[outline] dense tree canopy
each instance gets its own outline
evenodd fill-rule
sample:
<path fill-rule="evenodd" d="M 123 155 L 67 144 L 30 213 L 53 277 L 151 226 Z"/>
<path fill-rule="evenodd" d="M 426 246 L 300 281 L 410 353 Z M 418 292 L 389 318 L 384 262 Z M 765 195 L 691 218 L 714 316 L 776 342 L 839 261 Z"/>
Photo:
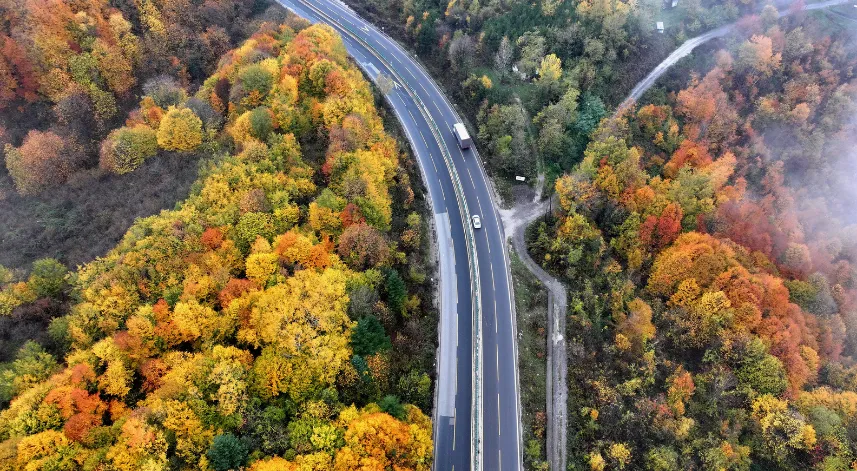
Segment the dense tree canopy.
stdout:
<path fill-rule="evenodd" d="M 49 152 L 44 137 L 39 157 L 32 155 L 32 143 L 20 153 L 12 149 L 4 156 L 20 194 L 34 194 L 65 182 L 70 174 L 96 166 L 99 142 L 124 119 L 140 89 L 164 110 L 186 99 L 184 87 L 200 83 L 215 67 L 219 58 L 238 40 L 246 37 L 259 25 L 250 21 L 251 16 L 261 13 L 263 5 L 244 0 L 229 0 L 212 3 L 175 1 L 125 1 L 87 0 L 72 2 L 60 0 L 30 0 L 19 2 L 5 2 L 0 9 L 0 124 L 9 134 L 3 143 L 21 146 L 29 130 L 40 130 L 59 135 L 68 143 L 74 142 L 75 151 Z M 126 173 L 139 166 L 139 162 L 152 154 L 151 146 L 143 145 L 141 130 L 110 136 L 101 147 L 101 168 L 118 173 Z M 185 142 L 180 151 L 195 147 Z"/>
<path fill-rule="evenodd" d="M 402 315 L 409 296 L 422 282 L 406 283 L 397 271 L 421 249 L 421 221 L 410 199 L 393 200 L 392 191 L 414 195 L 399 163 L 399 146 L 383 129 L 369 85 L 346 58 L 341 40 L 331 28 L 294 21 L 276 28 L 269 25 L 224 57 L 219 68 L 192 98 L 174 82 L 160 79 L 147 85 L 139 110 L 102 144 L 102 165 L 116 172 L 130 171 L 158 147 L 185 152 L 205 143 L 213 153 L 189 197 L 174 209 L 137 221 L 112 252 L 71 272 L 52 258 L 35 263 L 29 278 L 0 267 L 0 315 L 13 316 L 38 302 L 67 302 L 69 312 L 51 322 L 52 354 L 35 341 L 25 344 L 10 363 L 0 363 L 0 465 L 1 469 L 357 469 L 430 470 L 432 461 L 431 422 L 419 407 L 398 402 L 400 395 L 431 411 L 431 379 L 423 373 L 432 365 L 434 334 L 424 334 L 421 322 L 436 323 L 419 310 L 419 298 L 410 305 L 408 325 Z M 36 132 L 17 152 L 23 157 L 62 150 L 64 142 Z M 327 152 L 303 154 L 302 143 L 327 146 Z M 230 144 L 230 135 L 238 152 L 231 156 L 215 143 Z M 249 112 L 248 132 L 239 131 Z M 411 241 L 400 252 L 398 239 Z M 220 120 L 227 131 L 218 134 Z"/>
<path fill-rule="evenodd" d="M 530 247 L 546 267 L 570 282 L 569 368 L 570 412 L 581 411 L 581 418 L 571 421 L 570 460 L 593 469 L 846 469 L 854 463 L 857 444 L 846 430 L 854 426 L 854 414 L 842 405 L 854 402 L 854 311 L 856 298 L 854 216 L 842 207 L 848 186 L 841 183 L 839 169 L 855 155 L 837 149 L 854 145 L 857 98 L 851 69 L 857 64 L 856 53 L 841 46 L 847 37 L 831 39 L 814 22 L 799 18 L 779 23 L 774 19 L 747 23 L 733 47 L 719 51 L 708 73 L 694 76 L 685 88 L 602 121 L 592 135 L 578 167 L 555 182 L 560 208 L 552 222 L 535 226 L 529 233 Z"/>

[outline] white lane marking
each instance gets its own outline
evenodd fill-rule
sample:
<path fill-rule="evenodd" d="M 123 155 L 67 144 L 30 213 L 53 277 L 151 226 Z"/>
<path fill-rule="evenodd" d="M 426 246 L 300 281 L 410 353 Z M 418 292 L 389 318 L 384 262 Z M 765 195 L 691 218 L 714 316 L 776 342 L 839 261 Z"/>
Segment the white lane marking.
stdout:
<path fill-rule="evenodd" d="M 496 365 L 496 374 L 498 382 L 499 384 L 499 344 L 495 342 Z"/>
<path fill-rule="evenodd" d="M 455 415 L 456 417 L 457 415 L 457 410 L 454 409 L 454 417 L 453 426 L 454 430 L 453 439 L 453 450 L 455 450 L 456 427 Z M 498 394 L 498 435 L 500 434 L 499 411 L 500 411 L 499 402 L 499 391 Z M 432 100 L 435 106 L 441 114 L 443 114 L 436 102 Z M 426 94 L 429 94 L 427 90 L 425 88 L 421 82 L 420 86 Z M 411 115 L 410 111 L 407 106 L 407 101 L 406 103 L 403 99 L 403 103 L 405 104 L 406 110 Z M 424 137 L 421 131 L 419 131 L 422 139 L 423 139 L 424 143 L 428 147 Z M 416 80 L 416 78 L 410 70 L 406 68 L 406 69 L 411 76 Z M 433 166 L 435 166 L 435 170 L 437 171 L 436 165 L 435 164 L 434 159 L 431 159 L 432 161 Z M 474 186 L 475 189 L 475 185 L 472 178 L 472 175 L 470 175 L 471 182 Z M 495 319 L 496 317 L 496 299 L 494 303 L 495 305 Z M 498 366 L 499 364 L 499 355 L 497 352 L 497 356 Z M 501 456 L 499 450 L 498 451 L 498 458 Z M 441 186 L 441 191 L 443 195 L 444 191 L 443 193 L 443 187 Z M 456 386 L 457 384 L 457 377 L 458 375 L 456 373 Z M 388 50 L 383 45 L 382 43 L 382 47 L 386 50 Z M 443 196 L 445 201 L 446 200 L 445 195 L 445 193 Z M 498 378 L 499 376 L 499 365 L 498 367 Z M 411 116 L 412 120 L 414 119 L 412 114 Z M 443 143 L 438 143 L 439 145 L 443 145 Z M 496 327 L 497 323 L 495 321 L 495 329 Z M 456 355 L 456 364 L 458 359 Z M 468 168 L 468 174 L 470 173 Z M 477 199 L 477 204 L 479 204 L 478 201 Z M 480 211 L 481 209 L 481 204 L 480 206 Z M 453 471 L 454 471 L 454 467 L 453 466 Z M 493 279 L 493 274 L 492 277 Z M 517 423 L 516 426 L 517 428 Z"/>
<path fill-rule="evenodd" d="M 496 297 L 495 295 L 494 302 L 494 306 L 495 326 L 495 334 L 498 334 L 498 329 L 497 312 Z"/>
<path fill-rule="evenodd" d="M 498 333 L 498 327 L 499 323 L 497 317 L 497 313 L 496 294 L 493 298 L 494 307 L 495 329 L 495 333 Z M 490 263 L 491 268 L 490 273 L 491 273 L 492 289 L 495 294 L 496 292 L 495 280 L 493 273 L 493 262 Z M 490 241 L 489 246 L 490 248 Z M 487 235 L 486 238 L 487 240 Z"/>
<path fill-rule="evenodd" d="M 502 435 L 501 434 L 500 412 L 500 394 L 498 391 L 497 397 L 497 401 L 498 421 L 498 436 Z"/>
<path fill-rule="evenodd" d="M 431 161 L 432 165 L 435 170 L 436 174 L 440 174 L 436 164 L 435 159 L 431 157 L 431 153 L 428 148 L 428 145 L 425 138 L 420 130 L 418 131 L 426 147 L 426 152 L 429 156 L 429 160 Z M 411 112 L 409 108 L 405 107 L 408 114 L 411 118 L 412 122 L 416 124 L 417 120 Z M 441 194 L 445 202 L 448 202 L 442 185 L 440 185 Z M 408 133 L 410 137 L 410 132 L 408 132 Z M 404 103 L 408 103 L 406 102 L 403 100 Z M 407 132 L 407 126 L 406 129 Z"/>
<path fill-rule="evenodd" d="M 354 12 L 342 5 L 333 5 L 337 8 L 342 11 L 347 20 L 354 25 L 359 24 L 363 25 L 360 29 L 369 34 L 371 39 L 376 39 L 379 45 L 390 54 L 391 50 L 387 48 L 385 44 L 389 43 L 392 49 L 393 59 L 397 54 L 412 61 L 412 57 L 399 47 L 397 43 L 387 37 L 383 32 L 379 32 L 376 27 L 369 24 L 362 18 L 358 16 Z M 408 67 L 402 67 L 416 80 L 417 80 Z M 372 35 L 378 35 L 376 38 Z"/>
<path fill-rule="evenodd" d="M 431 155 L 428 144 L 426 139 L 420 129 L 418 131 L 421 137 L 426 148 L 426 151 L 433 166 L 437 175 L 441 175 L 436 164 L 435 159 Z M 445 203 L 447 203 L 447 199 L 444 192 L 443 185 L 438 186 L 441 190 L 441 194 L 443 198 Z M 408 113 L 411 114 L 412 120 L 413 116 L 408 109 Z"/>
<path fill-rule="evenodd" d="M 349 10 L 343 7 L 345 6 L 340 6 L 340 9 L 348 16 L 355 18 L 359 18 Z M 498 233 L 502 233 L 500 229 L 499 222 L 499 218 L 496 217 L 496 211 L 495 213 L 495 224 L 498 229 Z M 511 295 L 508 299 L 509 301 L 510 322 L 511 324 L 512 306 Z M 510 288 L 511 281 L 507 275 L 506 277 L 508 293 L 511 293 Z M 480 171 L 480 176 L 487 188 L 487 182 L 484 173 Z M 503 264 L 507 274 L 508 274 L 508 265 L 507 261 L 504 255 L 504 260 Z M 405 68 L 409 75 L 416 80 L 417 80 L 416 76 L 413 74 L 409 68 Z M 517 368 L 513 368 L 516 379 L 515 378 L 516 384 L 518 381 L 518 373 Z M 516 444 L 517 454 L 520 455 L 520 445 L 516 439 Z M 450 110 L 452 108 L 448 103 L 445 96 L 441 95 L 443 98 L 445 103 Z M 519 415 L 517 401 L 513 401 L 515 402 L 516 414 Z M 471 183 L 475 186 L 475 181 L 474 183 L 471 176 L 468 168 L 468 173 L 471 179 Z M 420 82 L 420 87 L 427 93 L 428 93 L 424 86 Z M 407 60 L 412 60 L 410 55 L 402 53 L 409 58 Z M 436 108 L 443 114 L 437 105 L 436 101 L 435 104 Z M 395 52 L 400 52 L 399 48 L 394 48 Z M 379 35 L 386 41 L 387 39 L 383 35 Z M 518 429 L 519 425 L 516 420 L 516 429 Z M 513 346 L 516 346 L 514 340 L 513 338 Z M 498 458 L 500 455 L 499 449 L 498 451 Z M 362 18 L 358 20 L 362 22 Z M 432 160 L 433 166 L 435 162 Z M 496 315 L 496 308 L 495 310 L 495 317 Z M 496 298 L 495 300 L 495 306 L 496 304 Z M 383 48 L 386 50 L 386 47 Z M 407 104 L 404 105 L 407 107 Z M 442 186 L 441 189 L 443 191 Z M 492 270 L 493 273 L 493 267 Z"/>
<path fill-rule="evenodd" d="M 455 449 L 456 438 L 456 434 L 457 428 L 456 430 L 457 414 L 457 410 L 458 409 L 454 408 L 453 419 L 453 452 Z"/>
<path fill-rule="evenodd" d="M 470 167 L 465 166 L 465 170 L 466 170 L 472 186 L 475 190 L 477 188 L 474 181 L 470 171 L 469 168 Z M 477 198 L 478 200 L 478 197 Z"/>
<path fill-rule="evenodd" d="M 430 152 L 427 147 L 425 151 L 435 170 L 436 174 L 440 174 L 436 165 L 435 161 L 432 157 Z M 406 111 L 412 119 L 412 123 L 416 124 L 417 122 L 413 115 L 410 111 L 407 106 L 407 102 L 402 98 L 402 102 L 405 106 Z M 404 128 L 410 142 L 416 142 L 410 130 L 406 124 Z M 447 203 L 447 199 L 442 185 L 440 185 L 441 195 L 446 205 Z M 414 145 L 414 151 L 419 157 L 420 151 L 419 153 L 417 149 Z M 398 111 L 394 104 L 394 110 Z M 454 250 L 453 252 L 453 261 L 454 259 Z M 423 139 L 425 143 L 425 139 L 423 138 Z"/>

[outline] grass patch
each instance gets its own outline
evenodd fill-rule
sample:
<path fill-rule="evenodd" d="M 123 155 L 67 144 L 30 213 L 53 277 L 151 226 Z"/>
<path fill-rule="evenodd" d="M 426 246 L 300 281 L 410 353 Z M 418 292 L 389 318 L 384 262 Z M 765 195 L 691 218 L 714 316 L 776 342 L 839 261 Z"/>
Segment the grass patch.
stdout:
<path fill-rule="evenodd" d="M 198 174 L 198 157 L 162 153 L 145 162 L 140 168 L 126 175 L 107 174 L 94 170 L 81 172 L 68 183 L 46 191 L 37 196 L 18 196 L 8 174 L 0 171 L 0 264 L 13 268 L 29 269 L 29 265 L 38 258 L 54 257 L 70 267 L 85 263 L 106 253 L 117 244 L 136 218 L 156 214 L 163 209 L 169 209 L 187 196 Z"/>
<path fill-rule="evenodd" d="M 522 409 L 523 435 L 525 447 L 524 464 L 527 469 L 535 469 L 545 460 L 546 394 L 547 342 L 547 292 L 543 286 L 519 259 L 513 250 L 510 255 L 515 298 L 518 334 L 519 374 Z"/>

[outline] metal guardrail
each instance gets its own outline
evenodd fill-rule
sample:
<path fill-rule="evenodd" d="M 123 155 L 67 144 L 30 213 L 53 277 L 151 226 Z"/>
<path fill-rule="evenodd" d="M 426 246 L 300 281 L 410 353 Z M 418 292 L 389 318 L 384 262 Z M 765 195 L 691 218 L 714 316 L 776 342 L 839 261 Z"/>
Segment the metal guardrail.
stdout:
<path fill-rule="evenodd" d="M 415 92 L 381 53 L 362 38 L 348 26 L 340 24 L 324 12 L 303 0 L 297 0 L 334 25 L 344 30 L 382 62 L 397 79 L 416 104 L 428 124 L 438 144 L 445 162 L 453 181 L 457 202 L 462 212 L 462 222 L 464 227 L 468 252 L 468 262 L 471 274 L 471 280 L 473 340 L 473 369 L 471 419 L 471 470 L 482 471 L 482 344 L 481 321 L 481 296 L 479 280 L 479 268 L 476 262 L 475 236 L 470 221 L 471 216 L 467 205 L 460 179 L 448 150 L 438 128 L 427 107 Z"/>

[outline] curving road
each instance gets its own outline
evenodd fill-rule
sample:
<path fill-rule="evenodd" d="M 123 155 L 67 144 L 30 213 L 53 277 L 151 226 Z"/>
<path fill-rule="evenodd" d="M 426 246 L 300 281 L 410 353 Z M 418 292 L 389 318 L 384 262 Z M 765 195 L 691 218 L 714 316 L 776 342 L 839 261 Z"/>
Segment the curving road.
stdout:
<path fill-rule="evenodd" d="M 664 60 L 633 88 L 631 92 L 619 108 L 620 110 L 638 100 L 668 69 L 690 53 L 698 46 L 712 39 L 725 36 L 733 30 L 738 23 L 732 23 L 707 32 L 703 34 L 687 40 Z M 789 8 L 778 12 L 780 18 L 802 11 L 817 10 L 852 2 L 855 0 L 829 0 L 807 5 L 800 9 Z"/>
<path fill-rule="evenodd" d="M 451 131 L 452 124 L 460 121 L 455 110 L 431 78 L 410 53 L 337 0 L 278 0 L 282 5 L 310 21 L 327 23 L 341 34 L 347 50 L 373 81 L 381 74 L 391 77 L 396 85 L 386 96 L 405 131 L 419 163 L 429 194 L 438 243 L 441 303 L 440 342 L 435 410 L 435 470 L 522 470 L 519 387 L 517 365 L 516 323 L 514 317 L 506 239 L 491 194 L 487 178 L 475 148 L 461 151 Z M 468 218 L 471 214 L 481 214 L 482 229 L 470 229 Z M 473 389 L 474 377 L 483 387 Z M 466 241 L 472 236 L 472 253 Z"/>

